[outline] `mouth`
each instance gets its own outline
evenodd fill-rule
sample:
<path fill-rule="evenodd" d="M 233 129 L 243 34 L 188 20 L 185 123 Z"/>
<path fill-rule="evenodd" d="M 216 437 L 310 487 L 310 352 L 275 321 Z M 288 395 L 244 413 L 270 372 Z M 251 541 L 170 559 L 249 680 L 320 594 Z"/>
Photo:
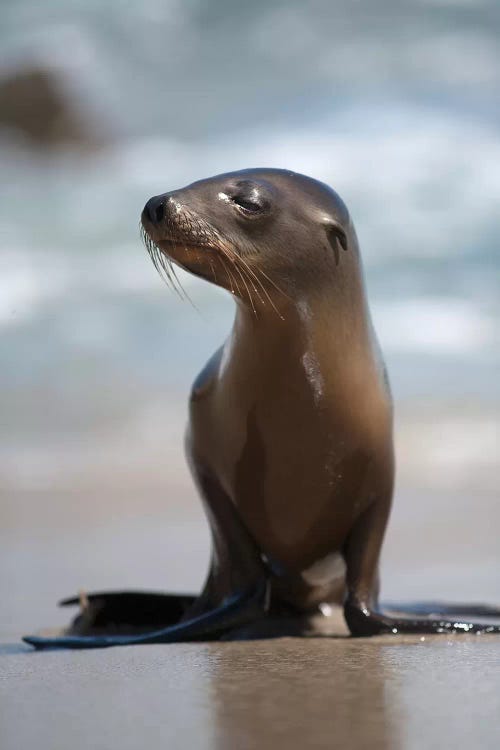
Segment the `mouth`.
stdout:
<path fill-rule="evenodd" d="M 215 252 L 215 249 L 205 244 L 197 243 L 190 241 L 171 238 L 163 238 L 154 241 L 158 248 L 168 253 L 169 251 L 174 249 L 184 251 L 194 250 L 208 252 Z M 177 262 L 175 258 L 171 259 Z"/>
<path fill-rule="evenodd" d="M 140 228 L 142 238 L 144 243 L 148 249 L 153 246 L 160 250 L 165 252 L 170 256 L 172 261 L 182 265 L 181 261 L 176 257 L 180 252 L 192 250 L 201 251 L 205 252 L 210 251 L 214 252 L 218 249 L 206 243 L 198 242 L 190 238 L 177 237 L 173 234 L 171 229 L 166 231 L 171 234 L 160 233 L 156 227 L 145 217 L 144 212 L 141 217 Z M 174 249 L 178 253 L 171 253 Z"/>
<path fill-rule="evenodd" d="M 233 250 L 221 243 L 217 245 L 207 242 L 202 243 L 180 237 L 168 236 L 158 237 L 154 227 L 149 228 L 150 222 L 141 217 L 140 230 L 142 240 L 155 267 L 160 276 L 180 297 L 189 299 L 178 278 L 175 269 L 176 265 L 189 272 L 225 288 L 234 296 L 244 300 L 249 304 L 255 315 L 257 315 L 256 305 L 269 305 L 280 319 L 284 320 L 265 285 L 269 284 L 282 295 L 287 296 L 263 270 L 253 268 Z"/>
<path fill-rule="evenodd" d="M 207 261 L 210 267 L 217 250 L 204 244 L 196 243 L 191 240 L 166 236 L 158 237 L 157 227 L 151 227 L 150 223 L 141 216 L 140 229 L 141 238 L 157 272 L 162 280 L 182 299 L 186 299 L 192 303 L 176 272 L 176 266 L 199 277 L 210 279 L 210 274 L 205 268 Z"/>

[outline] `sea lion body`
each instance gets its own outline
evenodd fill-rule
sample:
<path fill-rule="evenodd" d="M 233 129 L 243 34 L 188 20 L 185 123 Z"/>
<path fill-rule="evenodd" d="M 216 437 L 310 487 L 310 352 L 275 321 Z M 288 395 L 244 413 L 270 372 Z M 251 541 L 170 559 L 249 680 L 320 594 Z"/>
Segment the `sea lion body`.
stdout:
<path fill-rule="evenodd" d="M 227 213 L 227 197 L 243 182 L 245 197 L 270 184 L 267 211 L 261 221 L 235 213 L 238 230 L 246 220 L 246 263 L 263 263 L 267 276 L 279 280 L 280 290 L 272 289 L 272 306 L 255 284 L 253 298 L 240 279 L 236 318 L 229 338 L 197 380 L 191 396 L 187 447 L 193 474 L 209 475 L 236 509 L 239 518 L 256 543 L 269 570 L 273 599 L 307 610 L 325 602 L 342 601 L 345 589 L 347 540 L 358 519 L 375 503 L 384 519 L 389 513 L 393 481 L 392 406 L 385 370 L 368 311 L 356 235 L 345 206 L 330 188 L 294 173 L 262 170 L 209 180 L 168 196 L 172 234 L 185 205 L 192 221 L 192 192 L 211 190 Z M 201 219 L 216 227 L 216 236 L 233 243 L 234 230 L 218 225 L 218 214 L 205 211 Z M 219 604 L 231 592 L 211 575 L 209 605 Z M 216 569 L 236 569 L 229 547 Z M 267 232 L 265 258 L 255 244 Z M 276 232 L 277 248 L 269 240 L 269 231 Z M 231 282 L 220 269 L 218 283 Z M 190 270 L 190 259 L 182 255 L 181 262 Z M 339 235 L 344 244 L 341 252 L 337 245 Z M 334 248 L 328 235 L 334 230 Z M 208 265 L 200 274 L 209 276 Z M 205 503 L 211 504 L 202 488 Z"/>
<path fill-rule="evenodd" d="M 465 605 L 445 606 L 432 618 L 435 606 L 399 607 L 399 615 L 383 613 L 378 603 L 380 554 L 392 500 L 394 469 L 391 396 L 386 371 L 370 318 L 357 239 L 347 208 L 332 189 L 313 179 L 284 170 L 257 169 L 222 175 L 149 199 L 141 216 L 147 247 L 157 268 L 175 283 L 173 263 L 232 292 L 236 302 L 236 316 L 228 340 L 211 358 L 192 386 L 186 444 L 188 460 L 205 507 L 213 539 L 211 563 L 205 587 L 198 597 L 128 593 L 92 594 L 84 611 L 63 636 L 55 639 L 27 638 L 35 646 L 63 645 L 77 647 L 229 637 L 244 628 L 245 637 L 253 636 L 252 624 L 277 615 L 277 635 L 289 632 L 279 626 L 281 615 L 296 617 L 298 634 L 312 633 L 307 613 L 325 612 L 325 605 L 342 604 L 350 633 L 357 636 L 391 632 L 500 632 L 500 626 L 457 619 L 462 614 L 499 615 L 499 610 Z M 116 623 L 133 623 L 141 634 L 116 635 Z"/>
<path fill-rule="evenodd" d="M 232 334 L 191 396 L 188 448 L 194 472 L 198 463 L 211 472 L 235 506 L 242 521 L 256 541 L 269 566 L 275 591 L 298 607 L 310 607 L 340 597 L 345 579 L 344 546 L 356 519 L 376 500 L 386 511 L 390 503 L 393 477 L 391 401 L 369 340 L 363 361 L 357 356 L 356 365 L 341 356 L 333 362 L 323 331 L 317 329 L 316 316 L 287 310 L 284 320 L 257 319 L 239 309 Z M 357 364 L 366 370 L 366 377 L 355 382 L 349 374 Z M 335 327 L 331 325 L 328 336 L 335 338 Z"/>

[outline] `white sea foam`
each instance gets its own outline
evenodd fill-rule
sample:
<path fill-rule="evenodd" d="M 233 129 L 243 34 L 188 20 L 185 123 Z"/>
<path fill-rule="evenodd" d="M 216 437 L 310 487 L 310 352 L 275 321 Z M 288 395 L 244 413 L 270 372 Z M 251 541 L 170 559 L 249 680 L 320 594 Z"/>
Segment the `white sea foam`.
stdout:
<path fill-rule="evenodd" d="M 370 288 L 376 323 L 385 346 L 397 351 L 433 351 L 442 353 L 465 353 L 490 347 L 498 341 L 495 318 L 499 311 L 499 299 L 482 299 L 482 285 L 491 284 L 491 271 L 483 269 L 480 258 L 491 253 L 490 245 L 500 232 L 497 204 L 500 193 L 500 172 L 491 168 L 491 163 L 500 163 L 500 134 L 486 125 L 440 112 L 393 105 L 366 109 L 352 108 L 285 132 L 268 126 L 210 141 L 186 143 L 171 138 L 135 139 L 83 164 L 67 156 L 52 165 L 44 161 L 35 164 L 6 155 L 6 172 L 18 170 L 12 196 L 0 209 L 7 249 L 0 281 L 0 325 L 16 325 L 38 314 L 47 305 L 57 303 L 61 310 L 79 289 L 89 298 L 106 292 L 139 295 L 161 289 L 160 282 L 140 245 L 137 226 L 141 207 L 149 195 L 169 190 L 210 174 L 256 165 L 286 167 L 324 179 L 343 195 L 354 214 L 369 275 L 380 269 L 379 276 L 371 276 Z M 455 288 L 451 270 L 458 274 L 466 262 L 476 268 L 474 299 L 464 287 Z M 434 263 L 448 263 L 449 286 L 425 296 L 425 284 L 434 289 Z M 394 263 L 409 281 L 405 289 L 399 292 Z M 181 271 L 182 282 L 197 294 L 197 280 Z M 411 273 L 418 272 L 425 282 L 412 290 Z M 27 202 L 33 207 L 29 223 L 23 219 Z M 218 304 L 215 294 L 207 304 Z"/>
<path fill-rule="evenodd" d="M 499 342 L 499 333 L 494 321 L 469 303 L 456 299 L 423 297 L 410 299 L 380 303 L 373 308 L 376 329 L 382 331 L 384 348 L 399 351 L 434 352 L 440 355 L 465 353 L 478 351 Z"/>
<path fill-rule="evenodd" d="M 119 173 L 122 185 L 132 184 L 148 193 L 164 191 L 211 174 L 254 166 L 282 167 L 312 175 L 329 183 L 345 197 L 356 220 L 363 244 L 364 255 L 372 264 L 389 257 L 433 258 L 474 251 L 487 234 L 500 230 L 497 205 L 500 188 L 500 173 L 490 165 L 500 162 L 500 132 L 473 119 L 459 120 L 451 114 L 434 110 L 385 104 L 379 107 L 347 109 L 309 125 L 283 131 L 268 125 L 207 143 L 185 143 L 159 139 L 137 141 L 115 154 L 113 169 Z"/>

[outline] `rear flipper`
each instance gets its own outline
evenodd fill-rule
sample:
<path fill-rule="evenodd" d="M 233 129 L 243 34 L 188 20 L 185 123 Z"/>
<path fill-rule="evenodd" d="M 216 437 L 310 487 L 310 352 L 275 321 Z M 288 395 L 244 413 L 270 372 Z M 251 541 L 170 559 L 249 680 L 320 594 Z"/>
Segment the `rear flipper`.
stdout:
<path fill-rule="evenodd" d="M 161 594 L 142 592 L 102 592 L 61 601 L 63 607 L 80 603 L 81 611 L 68 628 L 54 634 L 25 636 L 23 640 L 38 649 L 57 648 L 68 648 L 79 649 L 138 644 L 179 642 L 218 639 L 230 629 L 243 625 L 261 615 L 265 608 L 267 585 L 263 582 L 246 591 L 239 592 L 226 599 L 222 605 L 192 617 L 183 618 L 197 598 L 191 595 Z"/>
<path fill-rule="evenodd" d="M 500 609 L 481 605 L 437 605 L 440 611 L 436 611 L 436 603 L 421 603 L 412 608 L 408 605 L 390 605 L 392 612 L 382 612 L 348 601 L 344 610 L 345 618 L 352 636 L 357 637 L 370 636 L 387 633 L 427 634 L 446 633 L 500 633 L 500 623 L 491 621 L 477 622 L 472 619 L 477 616 L 495 618 L 500 619 Z"/>
<path fill-rule="evenodd" d="M 77 597 L 69 598 L 59 602 L 62 607 L 80 605 L 80 612 L 65 631 L 63 635 L 82 636 L 109 635 L 138 635 L 144 632 L 152 631 L 179 622 L 196 597 L 192 595 L 166 594 L 148 592 L 119 591 L 115 592 L 102 592 L 90 594 L 82 593 Z"/>
<path fill-rule="evenodd" d="M 382 603 L 381 607 L 384 611 L 388 611 L 414 615 L 430 615 L 437 617 L 444 615 L 450 616 L 475 617 L 490 617 L 500 619 L 500 606 L 495 606 L 473 603 L 446 603 L 435 601 L 403 603 L 386 602 Z"/>
<path fill-rule="evenodd" d="M 64 601 L 63 605 L 80 604 L 81 611 L 68 629 L 52 635 L 46 634 L 24 637 L 26 642 L 38 648 L 93 648 L 123 645 L 217 640 L 234 628 L 239 628 L 265 615 L 269 605 L 268 576 L 263 564 L 259 549 L 243 524 L 230 498 L 225 493 L 214 476 L 191 456 L 192 466 L 202 495 L 206 501 L 213 539 L 211 570 L 203 591 L 199 597 L 181 595 L 132 592 L 111 592 L 94 594 Z"/>

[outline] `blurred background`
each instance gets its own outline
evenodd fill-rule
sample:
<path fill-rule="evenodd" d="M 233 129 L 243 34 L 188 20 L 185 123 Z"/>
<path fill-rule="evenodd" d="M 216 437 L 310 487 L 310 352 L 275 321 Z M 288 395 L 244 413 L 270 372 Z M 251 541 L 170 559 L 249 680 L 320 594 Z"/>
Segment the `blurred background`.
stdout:
<path fill-rule="evenodd" d="M 383 593 L 389 598 L 436 597 L 500 600 L 498 528 L 500 317 L 500 209 L 500 6 L 493 0 L 336 1 L 231 3 L 227 0 L 150 0 L 146 3 L 51 0 L 2 0 L 0 30 L 0 350 L 0 627 L 5 638 L 68 618 L 55 610 L 56 599 L 80 589 L 118 587 L 196 589 L 204 577 L 208 553 L 208 531 L 184 461 L 182 446 L 188 392 L 193 378 L 232 325 L 233 303 L 228 295 L 185 274 L 181 277 L 197 309 L 175 297 L 160 281 L 139 239 L 139 216 L 146 199 L 216 173 L 257 166 L 286 167 L 326 181 L 344 197 L 357 226 L 375 325 L 386 357 L 395 397 L 398 477 L 395 507 L 384 555 Z"/>

